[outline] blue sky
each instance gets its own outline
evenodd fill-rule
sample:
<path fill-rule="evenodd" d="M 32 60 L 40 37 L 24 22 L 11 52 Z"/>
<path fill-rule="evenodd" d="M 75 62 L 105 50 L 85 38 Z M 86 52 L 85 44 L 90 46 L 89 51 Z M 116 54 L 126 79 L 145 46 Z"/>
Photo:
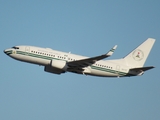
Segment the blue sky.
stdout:
<path fill-rule="evenodd" d="M 97 0 L 89 0 L 75 1 L 71 0 L 65 1 L 61 0 L 57 1 L 51 0 L 44 1 L 40 0 L 30 0 L 26 1 L 10 0 L 0 0 L 0 38 L 1 42 L 0 46 L 1 50 L 0 85 L 0 115 L 2 120 L 42 120 L 46 119 L 51 120 L 98 120 L 106 119 L 109 120 L 151 120 L 149 119 L 155 120 L 160 119 L 160 86 L 159 63 L 160 59 L 158 51 L 159 51 L 160 27 L 160 14 L 159 16 L 160 9 L 158 0 L 153 1 L 149 0 L 134 1 L 130 2 L 129 1 Z M 31 45 L 43 47 L 48 47 L 54 49 L 92 57 L 98 55 L 105 53 L 117 43 L 118 47 L 114 54 L 110 59 L 120 58 L 126 55 L 138 45 L 149 37 L 155 38 L 156 42 L 144 66 L 154 65 L 156 68 L 146 72 L 143 76 L 137 77 L 119 78 L 104 78 L 80 75 L 69 73 L 58 75 L 47 73 L 43 71 L 44 68 L 39 66 L 21 62 L 12 59 L 3 53 L 4 49 L 17 45 Z"/>

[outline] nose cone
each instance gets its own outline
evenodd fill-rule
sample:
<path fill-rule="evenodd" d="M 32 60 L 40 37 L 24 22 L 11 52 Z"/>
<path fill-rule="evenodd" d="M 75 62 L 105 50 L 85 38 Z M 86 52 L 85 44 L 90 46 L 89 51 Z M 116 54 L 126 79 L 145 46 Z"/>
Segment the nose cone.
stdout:
<path fill-rule="evenodd" d="M 6 54 L 7 51 L 6 50 L 2 51 Z"/>
<path fill-rule="evenodd" d="M 4 53 L 8 55 L 9 55 L 13 52 L 11 51 L 13 50 L 8 49 L 4 50 Z"/>
<path fill-rule="evenodd" d="M 6 54 L 7 50 L 2 51 Z"/>

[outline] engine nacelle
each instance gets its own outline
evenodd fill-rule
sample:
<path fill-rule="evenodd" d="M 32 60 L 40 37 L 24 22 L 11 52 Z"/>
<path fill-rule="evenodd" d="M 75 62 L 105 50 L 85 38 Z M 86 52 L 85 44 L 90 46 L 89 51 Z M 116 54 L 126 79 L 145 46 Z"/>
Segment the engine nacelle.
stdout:
<path fill-rule="evenodd" d="M 66 63 L 66 61 L 55 60 L 51 60 L 51 64 L 50 62 L 51 67 L 52 67 L 66 71 L 68 67 Z"/>
<path fill-rule="evenodd" d="M 66 61 L 55 60 L 51 60 L 51 61 L 50 65 L 46 66 L 45 65 L 44 71 L 52 73 L 57 74 L 65 73 L 68 67 L 66 63 Z"/>

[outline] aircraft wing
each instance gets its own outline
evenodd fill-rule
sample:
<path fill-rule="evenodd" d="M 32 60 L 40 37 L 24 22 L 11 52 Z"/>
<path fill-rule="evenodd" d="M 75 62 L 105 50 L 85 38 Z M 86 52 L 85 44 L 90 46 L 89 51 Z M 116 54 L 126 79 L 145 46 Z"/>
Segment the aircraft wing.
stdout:
<path fill-rule="evenodd" d="M 95 63 L 95 62 L 103 59 L 108 57 L 112 55 L 117 47 L 117 45 L 115 45 L 112 49 L 108 50 L 110 51 L 105 54 L 98 56 L 84 59 L 73 61 L 67 63 L 68 66 L 71 67 L 80 67 L 81 68 L 86 67 L 90 65 Z"/>

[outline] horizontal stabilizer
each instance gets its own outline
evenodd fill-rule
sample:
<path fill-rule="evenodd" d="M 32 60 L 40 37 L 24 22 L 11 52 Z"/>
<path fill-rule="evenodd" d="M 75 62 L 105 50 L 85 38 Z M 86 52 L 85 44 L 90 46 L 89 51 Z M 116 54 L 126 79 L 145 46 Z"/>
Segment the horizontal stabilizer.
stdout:
<path fill-rule="evenodd" d="M 144 67 L 129 69 L 132 71 L 145 71 L 155 68 L 154 66 L 147 66 L 149 67 Z"/>

